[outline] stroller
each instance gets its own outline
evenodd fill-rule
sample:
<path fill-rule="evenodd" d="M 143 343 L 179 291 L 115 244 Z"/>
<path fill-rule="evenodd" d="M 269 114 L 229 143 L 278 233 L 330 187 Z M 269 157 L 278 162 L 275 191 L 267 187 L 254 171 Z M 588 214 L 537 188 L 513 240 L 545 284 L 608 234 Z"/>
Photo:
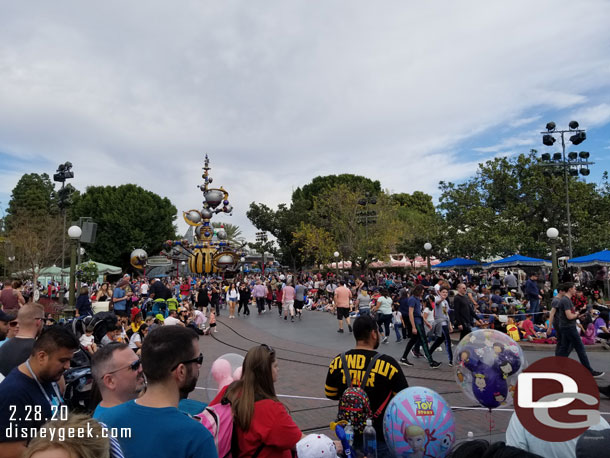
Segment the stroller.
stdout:
<path fill-rule="evenodd" d="M 164 318 L 167 318 L 169 314 L 168 305 L 168 304 L 165 300 L 160 298 L 161 299 L 155 299 L 153 302 L 152 307 L 152 311 L 153 315 L 161 314 Z"/>
<path fill-rule="evenodd" d="M 66 384 L 64 399 L 70 411 L 87 413 L 91 413 L 94 381 L 92 376 L 91 365 L 91 355 L 87 350 L 80 346 L 73 356 L 70 363 L 70 368 L 64 372 L 64 377 Z M 92 316 L 82 317 L 76 318 L 65 324 L 78 340 L 86 331 L 87 327 L 92 325 L 94 329 L 93 334 L 95 343 L 100 345 L 102 339 L 111 326 L 116 326 L 117 318 L 113 312 L 100 312 Z"/>

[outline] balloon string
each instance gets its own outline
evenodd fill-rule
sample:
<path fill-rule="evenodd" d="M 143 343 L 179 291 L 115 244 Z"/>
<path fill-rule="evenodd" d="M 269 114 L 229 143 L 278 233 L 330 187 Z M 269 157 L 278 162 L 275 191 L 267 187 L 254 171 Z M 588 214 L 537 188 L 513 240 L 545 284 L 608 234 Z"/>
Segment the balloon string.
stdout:
<path fill-rule="evenodd" d="M 491 444 L 492 429 L 496 428 L 495 427 L 495 423 L 492 416 L 492 411 L 490 408 L 487 413 L 487 414 L 489 421 L 489 441 Z"/>

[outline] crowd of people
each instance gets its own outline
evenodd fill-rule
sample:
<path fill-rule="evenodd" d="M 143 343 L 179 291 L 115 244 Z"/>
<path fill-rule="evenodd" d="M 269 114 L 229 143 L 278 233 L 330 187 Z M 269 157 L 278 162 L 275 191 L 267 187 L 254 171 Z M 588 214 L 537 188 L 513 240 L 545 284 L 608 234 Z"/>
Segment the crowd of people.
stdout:
<path fill-rule="evenodd" d="M 324 312 L 337 321 L 337 333 L 353 333 L 356 347 L 331 359 L 325 385 L 326 397 L 339 400 L 348 386 L 343 372 L 345 367 L 362 383 L 365 368 L 379 357 L 386 367 L 366 384 L 378 441 L 378 457 L 392 456 L 383 440 L 383 412 L 391 397 L 409 385 L 401 366 L 413 366 L 410 357 L 425 358 L 432 369 L 442 364 L 434 359 L 435 351 L 444 344 L 448 365 L 453 365 L 452 333 L 459 331 L 462 338 L 474 329 L 491 328 L 505 332 L 516 340 L 556 342 L 556 355 L 567 356 L 573 350 L 596 378 L 604 374 L 591 368 L 584 348 L 587 336 L 608 345 L 608 312 L 599 290 L 587 290 L 566 280 L 554 295 L 535 274 L 528 276 L 491 272 L 479 277 L 467 272 L 405 274 L 378 272 L 364 276 L 278 273 L 269 275 L 253 274 L 227 280 L 217 277 L 169 279 L 132 279 L 128 274 L 114 282 L 81 286 L 76 302 L 75 319 L 69 321 L 46 313 L 43 306 L 33 301 L 31 291 L 24 295 L 20 281 L 5 285 L 0 294 L 0 430 L 15 432 L 0 438 L 0 457 L 43 457 L 46 450 L 63 449 L 67 456 L 207 456 L 218 456 L 218 445 L 206 427 L 179 410 L 179 403 L 195 388 L 203 358 L 198 339 L 210 332 L 217 332 L 216 317 L 249 319 L 251 305 L 259 315 L 275 310 L 281 320 L 306 324 L 306 312 Z M 262 344 L 251 349 L 244 360 L 241 378 L 219 393 L 210 405 L 230 405 L 235 426 L 233 457 L 288 457 L 305 441 L 316 441 L 304 435 L 277 397 L 274 386 L 280 374 L 274 348 Z M 86 407 L 91 416 L 62 409 L 69 404 L 65 375 L 78 352 L 86 356 L 97 391 Z M 106 437 L 86 444 L 44 438 L 39 431 L 60 431 L 78 426 L 130 432 L 130 437 Z M 509 440 L 509 444 L 486 445 L 486 456 L 537 456 L 537 449 Z M 378 353 L 379 346 L 389 343 L 393 332 L 396 342 L 407 341 L 401 359 Z M 355 433 L 356 451 L 361 454 L 362 435 Z M 508 454 L 514 445 L 523 454 Z M 341 453 L 341 443 L 333 442 L 336 451 Z M 317 448 L 306 446 L 300 455 Z M 609 396 L 607 386 L 599 390 Z"/>

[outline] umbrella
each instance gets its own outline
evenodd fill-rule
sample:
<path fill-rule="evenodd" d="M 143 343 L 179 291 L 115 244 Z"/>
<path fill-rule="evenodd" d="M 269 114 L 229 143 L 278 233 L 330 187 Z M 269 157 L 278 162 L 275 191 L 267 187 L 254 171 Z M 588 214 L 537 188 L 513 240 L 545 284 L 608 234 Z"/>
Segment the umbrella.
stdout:
<path fill-rule="evenodd" d="M 474 260 L 463 258 L 456 258 L 440 263 L 434 266 L 433 269 L 437 270 L 448 269 L 466 269 L 474 267 L 480 266 L 480 262 Z"/>
<path fill-rule="evenodd" d="M 489 268 L 500 267 L 498 268 L 507 267 L 551 267 L 551 262 L 543 259 L 535 258 L 528 257 L 516 254 L 512 256 L 502 259 L 488 263 L 483 266 Z"/>

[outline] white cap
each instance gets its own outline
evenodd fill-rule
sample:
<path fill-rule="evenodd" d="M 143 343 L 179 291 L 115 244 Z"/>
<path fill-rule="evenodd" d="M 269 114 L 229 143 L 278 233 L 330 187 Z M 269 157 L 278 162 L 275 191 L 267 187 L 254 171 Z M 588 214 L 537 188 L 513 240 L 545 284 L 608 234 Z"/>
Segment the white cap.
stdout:
<path fill-rule="evenodd" d="M 327 436 L 323 434 L 310 434 L 303 438 L 296 444 L 297 456 L 300 458 L 337 458 L 337 452 L 333 441 Z"/>
<path fill-rule="evenodd" d="M 372 426 L 373 422 L 372 424 L 372 420 L 371 418 L 367 418 L 366 422 L 366 426 Z"/>

